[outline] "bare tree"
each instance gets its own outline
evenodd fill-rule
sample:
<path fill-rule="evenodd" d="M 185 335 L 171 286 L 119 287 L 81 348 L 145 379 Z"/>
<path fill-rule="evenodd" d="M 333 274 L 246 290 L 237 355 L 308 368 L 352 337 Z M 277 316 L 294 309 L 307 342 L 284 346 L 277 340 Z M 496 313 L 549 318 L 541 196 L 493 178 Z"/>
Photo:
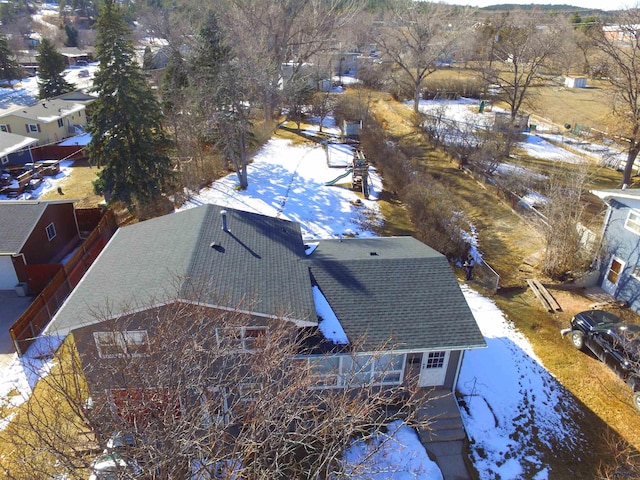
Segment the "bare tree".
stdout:
<path fill-rule="evenodd" d="M 3 439 L 11 439 L 12 451 L 3 453 L 2 469 L 6 479 L 47 478 L 64 474 L 70 479 L 86 478 L 98 451 L 122 459 L 122 479 L 133 464 L 144 470 L 146 478 L 187 478 L 196 473 L 215 473 L 223 478 L 339 478 L 346 466 L 341 460 L 342 450 L 354 439 L 371 437 L 396 418 L 403 424 L 414 422 L 418 390 L 413 380 L 390 389 L 380 386 L 385 375 L 397 374 L 397 359 L 389 350 L 367 355 L 356 354 L 357 345 L 344 346 L 325 344 L 311 332 L 278 319 L 264 321 L 239 313 L 177 302 L 104 321 L 98 328 L 86 327 L 76 330 L 56 353 L 56 367 L 39 382 L 28 404 L 0 434 Z"/>
<path fill-rule="evenodd" d="M 640 23 L 640 10 L 631 7 L 621 13 L 617 26 L 612 30 L 605 30 L 602 25 L 591 30 L 598 49 L 608 58 L 607 73 L 607 78 L 613 87 L 614 93 L 612 104 L 614 116 L 619 120 L 616 125 L 618 133 L 628 142 L 627 151 L 627 158 L 624 169 L 622 182 L 625 186 L 630 184 L 633 166 L 640 150 L 640 31 L 637 27 Z"/>
<path fill-rule="evenodd" d="M 333 94 L 329 91 L 324 92 L 316 92 L 313 97 L 312 102 L 312 113 L 319 117 L 319 130 L 322 134 L 325 119 L 333 112 L 335 101 Z"/>
<path fill-rule="evenodd" d="M 580 222 L 584 211 L 585 206 L 582 199 L 588 175 L 587 165 L 580 165 L 572 171 L 571 175 L 555 171 L 546 182 L 546 194 L 547 200 L 541 209 L 545 217 L 543 228 L 545 243 L 545 253 L 542 267 L 544 272 L 554 278 L 559 278 L 585 265 L 592 256 L 591 246 L 583 242 L 583 229 Z"/>
<path fill-rule="evenodd" d="M 495 34 L 490 40 L 492 44 L 488 51 L 490 55 L 481 62 L 482 75 L 485 81 L 492 86 L 498 100 L 504 102 L 509 108 L 512 123 L 516 122 L 517 115 L 527 99 L 531 96 L 531 89 L 541 78 L 542 69 L 558 49 L 558 38 L 556 34 L 558 24 L 563 21 L 550 16 L 543 16 L 529 12 L 517 12 L 505 17 L 497 17 L 498 24 L 495 29 Z"/>
<path fill-rule="evenodd" d="M 377 40 L 385 62 L 392 64 L 400 74 L 397 78 L 398 82 L 411 92 L 414 103 L 414 111 L 418 113 L 420 96 L 424 80 L 438 69 L 438 62 L 442 62 L 449 58 L 457 41 L 457 36 L 452 27 L 452 10 L 445 5 L 404 0 L 390 3 L 390 16 L 378 32 Z"/>
<path fill-rule="evenodd" d="M 252 74 L 256 98 L 261 98 L 266 120 L 270 120 L 276 115 L 283 91 L 287 89 L 287 80 L 297 81 L 300 76 L 303 65 L 316 55 L 334 46 L 336 32 L 350 22 L 353 16 L 360 8 L 361 0 L 311 0 L 302 2 L 298 0 L 269 0 L 261 2 L 250 0 L 228 0 L 227 7 L 221 13 L 230 38 L 235 38 L 234 48 L 238 57 L 244 64 L 252 66 Z M 286 63 L 293 69 L 289 78 L 285 78 L 283 68 Z"/>

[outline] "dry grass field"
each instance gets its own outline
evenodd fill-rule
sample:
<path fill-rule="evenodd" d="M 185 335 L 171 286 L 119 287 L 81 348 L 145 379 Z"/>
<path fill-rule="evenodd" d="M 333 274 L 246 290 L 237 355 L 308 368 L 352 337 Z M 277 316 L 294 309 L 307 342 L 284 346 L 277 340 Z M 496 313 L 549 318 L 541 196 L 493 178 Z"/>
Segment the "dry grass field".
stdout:
<path fill-rule="evenodd" d="M 479 246 L 486 261 L 500 273 L 502 285 L 510 286 L 493 297 L 505 314 L 530 340 L 536 353 L 582 407 L 583 418 L 577 419 L 591 454 L 585 457 L 580 465 L 572 465 L 575 472 L 553 478 L 593 478 L 597 469 L 613 460 L 617 447 L 627 444 L 640 451 L 640 416 L 631 404 L 631 390 L 604 365 L 588 355 L 575 351 L 568 340 L 559 335 L 560 328 L 566 328 L 572 315 L 589 307 L 593 301 L 575 293 L 553 290 L 563 308 L 562 312 L 550 313 L 544 310 L 532 292 L 526 288 L 525 279 L 535 276 L 545 279 L 535 268 L 535 261 L 543 252 L 543 239 L 538 229 L 515 213 L 493 193 L 469 176 L 462 173 L 445 156 L 430 148 L 413 129 L 410 109 L 388 97 L 379 97 L 372 104 L 371 111 L 386 119 L 387 134 L 408 150 L 416 151 L 419 159 L 428 164 L 428 170 L 453 192 L 466 215 L 477 229 Z M 564 98 L 564 108 L 558 108 L 552 113 L 543 109 L 540 116 L 552 117 L 568 111 L 568 105 L 599 105 L 588 109 L 592 119 L 605 110 L 585 93 L 600 95 L 598 90 L 585 90 L 579 99 L 573 91 L 565 92 L 554 89 L 552 93 L 546 97 L 551 104 L 560 104 L 559 98 Z M 612 188 L 620 182 L 621 173 L 592 164 L 588 188 Z M 390 202 L 383 205 L 383 211 L 388 212 L 386 230 L 393 232 L 394 219 L 400 219 L 399 230 L 403 232 L 408 229 L 401 204 Z M 547 461 L 555 473 L 565 472 L 573 456 L 559 445 Z M 571 165 L 526 158 L 520 161 L 528 168 L 542 172 L 564 167 L 569 176 Z M 595 227 L 601 224 L 603 205 L 595 197 L 587 195 L 587 210 Z M 621 313 L 632 321 L 639 321 L 634 312 L 626 311 Z"/>
<path fill-rule="evenodd" d="M 93 193 L 93 183 L 99 170 L 97 167 L 91 167 L 86 159 L 74 162 L 71 176 L 62 180 L 59 184 L 64 195 L 64 199 L 77 200 L 76 208 L 88 208 L 97 206 L 99 203 L 104 201 L 103 197 Z M 44 200 L 56 200 L 61 198 L 60 194 L 55 189 L 40 197 Z"/>

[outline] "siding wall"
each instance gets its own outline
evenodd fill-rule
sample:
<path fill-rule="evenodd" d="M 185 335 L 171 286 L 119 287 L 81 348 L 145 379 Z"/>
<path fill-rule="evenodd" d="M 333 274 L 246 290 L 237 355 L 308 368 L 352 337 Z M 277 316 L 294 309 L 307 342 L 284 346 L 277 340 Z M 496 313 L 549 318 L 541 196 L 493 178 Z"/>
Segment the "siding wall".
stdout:
<path fill-rule="evenodd" d="M 640 311 L 640 281 L 631 275 L 635 267 L 640 264 L 640 235 L 625 228 L 625 223 L 632 206 L 640 212 L 640 202 L 633 206 L 631 201 L 628 206 L 613 199 L 611 203 L 611 213 L 607 227 L 605 231 L 603 243 L 604 258 L 602 263 L 599 281 L 600 286 L 605 279 L 612 258 L 617 257 L 625 262 L 624 268 L 619 278 L 614 296 L 619 300 L 628 302 L 633 310 Z"/>

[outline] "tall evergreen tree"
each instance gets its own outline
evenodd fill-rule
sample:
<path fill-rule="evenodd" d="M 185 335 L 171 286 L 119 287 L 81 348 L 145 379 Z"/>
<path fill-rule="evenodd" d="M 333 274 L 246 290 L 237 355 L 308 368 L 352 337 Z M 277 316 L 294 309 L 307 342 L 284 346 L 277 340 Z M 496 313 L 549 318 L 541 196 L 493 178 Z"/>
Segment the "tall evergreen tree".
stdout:
<path fill-rule="evenodd" d="M 247 87 L 243 71 L 226 41 L 214 11 L 209 13 L 198 35 L 198 44 L 194 55 L 191 59 L 192 72 L 193 96 L 199 100 L 195 110 L 203 126 L 203 140 L 216 146 L 235 170 L 241 189 L 246 189 L 248 185 L 247 165 L 248 159 L 247 151 L 251 139 L 249 115 L 250 104 L 247 100 Z"/>
<path fill-rule="evenodd" d="M 78 41 L 79 33 L 76 27 L 72 26 L 73 25 L 66 24 L 64 28 L 67 36 L 67 40 L 64 44 L 68 47 L 78 47 Z"/>
<path fill-rule="evenodd" d="M 0 33 L 0 79 L 9 82 L 15 79 L 19 79 L 22 75 L 22 71 L 16 59 L 14 54 L 9 45 L 6 35 Z"/>
<path fill-rule="evenodd" d="M 55 47 L 53 43 L 48 39 L 44 37 L 38 48 L 38 75 L 39 97 L 41 99 L 54 97 L 74 90 L 74 85 L 66 81 L 63 75 L 66 65 L 65 58 Z"/>
<path fill-rule="evenodd" d="M 122 201 L 133 211 L 136 203 L 148 206 L 169 190 L 173 176 L 172 166 L 167 152 L 171 144 L 161 125 L 163 118 L 159 104 L 136 61 L 135 52 L 130 36 L 131 32 L 125 21 L 120 7 L 112 0 L 106 0 L 97 23 L 96 54 L 99 64 L 94 80 L 94 90 L 100 96 L 93 106 L 89 127 L 92 138 L 88 146 L 89 157 L 92 163 L 103 167 L 94 185 L 97 194 L 103 194 L 108 202 Z"/>

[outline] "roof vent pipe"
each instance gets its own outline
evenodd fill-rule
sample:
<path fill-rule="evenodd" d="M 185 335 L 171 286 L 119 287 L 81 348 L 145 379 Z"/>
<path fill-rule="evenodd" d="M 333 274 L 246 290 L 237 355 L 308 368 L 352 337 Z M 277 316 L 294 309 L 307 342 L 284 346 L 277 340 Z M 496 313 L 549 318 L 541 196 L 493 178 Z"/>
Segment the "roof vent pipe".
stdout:
<path fill-rule="evenodd" d="M 227 212 L 226 210 L 222 210 L 220 213 L 222 218 L 222 230 L 226 232 L 228 232 L 227 219 Z"/>

